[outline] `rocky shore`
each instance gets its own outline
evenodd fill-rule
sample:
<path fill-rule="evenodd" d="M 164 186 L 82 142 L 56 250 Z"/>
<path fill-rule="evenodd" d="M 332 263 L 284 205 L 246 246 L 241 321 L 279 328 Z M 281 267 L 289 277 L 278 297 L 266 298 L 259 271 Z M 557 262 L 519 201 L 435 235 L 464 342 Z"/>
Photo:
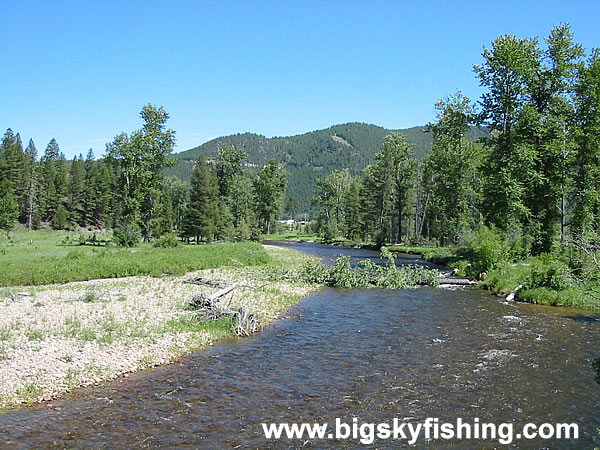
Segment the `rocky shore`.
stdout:
<path fill-rule="evenodd" d="M 203 348 L 231 334 L 228 330 L 217 327 L 203 327 L 188 306 L 189 298 L 198 293 L 210 294 L 219 288 L 183 283 L 192 276 L 262 288 L 254 289 L 241 287 L 233 291 L 223 300 L 232 308 L 243 307 L 258 316 L 263 325 L 273 321 L 283 311 L 318 287 L 283 277 L 284 273 L 299 266 L 310 257 L 292 250 L 266 245 L 265 249 L 274 259 L 275 265 L 238 268 L 220 268 L 189 273 L 182 277 L 135 277 L 77 282 L 60 285 L 14 288 L 0 298 L 0 409 L 30 403 L 48 401 L 81 386 L 95 384 L 146 368 L 167 363 L 186 353 Z"/>

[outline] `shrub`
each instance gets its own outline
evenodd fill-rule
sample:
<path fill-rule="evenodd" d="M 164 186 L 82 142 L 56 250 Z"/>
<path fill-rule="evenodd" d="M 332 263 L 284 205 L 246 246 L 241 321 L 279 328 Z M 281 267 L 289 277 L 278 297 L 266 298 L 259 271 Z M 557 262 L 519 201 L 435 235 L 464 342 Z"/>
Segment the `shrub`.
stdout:
<path fill-rule="evenodd" d="M 387 261 L 385 266 L 378 265 L 369 260 L 361 261 L 356 268 L 352 268 L 349 256 L 339 256 L 333 267 L 327 267 L 315 261 L 308 262 L 303 268 L 300 275 L 304 280 L 315 283 L 324 284 L 334 287 L 351 288 L 359 288 L 380 287 L 392 289 L 402 289 L 407 287 L 425 284 L 435 286 L 439 285 L 439 272 L 435 270 L 429 270 L 421 266 L 397 267 L 394 262 L 394 255 L 384 249 L 381 256 Z"/>
<path fill-rule="evenodd" d="M 555 256 L 548 254 L 544 254 L 533 260 L 527 284 L 528 288 L 533 288 L 544 287 L 559 291 L 566 289 L 572 285 L 569 275 L 568 267 Z"/>
<path fill-rule="evenodd" d="M 158 248 L 174 248 L 178 246 L 179 242 L 174 234 L 169 233 L 160 237 L 160 238 L 153 243 L 153 247 Z"/>
<path fill-rule="evenodd" d="M 326 267 L 318 261 L 310 260 L 303 266 L 299 274 L 301 278 L 310 283 L 324 284 L 327 280 L 329 275 L 329 271 L 327 267 Z"/>
<path fill-rule="evenodd" d="M 118 246 L 123 247 L 134 247 L 138 243 L 140 239 L 140 235 L 139 230 L 132 228 L 126 228 L 122 229 L 120 228 L 116 228 L 113 233 L 114 239 Z"/>
<path fill-rule="evenodd" d="M 476 277 L 479 273 L 487 272 L 500 266 L 507 258 L 508 250 L 508 246 L 501 234 L 492 227 L 482 226 L 468 237 L 466 249 L 466 253 L 471 265 L 466 271 L 468 276 Z"/>

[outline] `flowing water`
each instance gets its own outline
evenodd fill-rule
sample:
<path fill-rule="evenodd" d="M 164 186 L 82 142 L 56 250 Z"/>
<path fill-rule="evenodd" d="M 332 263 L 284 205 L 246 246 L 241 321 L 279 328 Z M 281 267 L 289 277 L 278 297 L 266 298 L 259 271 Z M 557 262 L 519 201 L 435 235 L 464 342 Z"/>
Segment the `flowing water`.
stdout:
<path fill-rule="evenodd" d="M 200 447 L 205 448 L 246 447 L 355 447 L 358 441 L 269 441 L 263 436 L 261 422 L 332 422 L 339 417 L 351 424 L 354 416 L 360 422 L 389 422 L 394 418 L 417 422 L 433 416 L 448 422 L 462 417 L 466 422 L 515 422 L 515 429 L 526 423 L 563 422 L 579 424 L 581 436 L 578 441 L 516 441 L 516 445 L 527 447 L 592 447 L 600 444 L 595 429 L 600 426 L 600 385 L 596 381 L 592 362 L 600 356 L 600 323 L 595 314 L 567 309 L 508 303 L 478 290 L 447 290 L 425 287 L 400 291 L 377 289 L 364 290 L 322 289 L 291 308 L 283 318 L 250 338 L 227 340 L 206 350 L 189 355 L 176 363 L 146 371 L 98 387 L 82 389 L 67 399 L 52 403 L 61 410 L 40 406 L 12 411 L 0 416 L 0 432 L 3 442 L 20 446 L 111 447 Z M 454 441 L 457 447 L 497 447 L 494 441 Z M 376 440 L 373 447 L 404 446 L 405 442 Z M 429 444 L 446 448 L 448 442 L 436 441 Z M 352 250 L 352 255 L 365 256 L 362 250 Z M 304 247 L 316 254 L 314 243 Z"/>

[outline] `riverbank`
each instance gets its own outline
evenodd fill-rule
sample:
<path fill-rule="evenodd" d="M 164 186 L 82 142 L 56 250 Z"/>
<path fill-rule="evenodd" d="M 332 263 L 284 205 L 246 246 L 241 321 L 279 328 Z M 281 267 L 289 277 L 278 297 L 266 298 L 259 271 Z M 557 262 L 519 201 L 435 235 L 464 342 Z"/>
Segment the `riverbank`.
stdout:
<path fill-rule="evenodd" d="M 270 323 L 283 311 L 318 287 L 298 280 L 284 280 L 283 275 L 304 265 L 311 257 L 292 250 L 266 245 L 260 248 L 265 257 L 263 264 L 245 265 L 239 261 L 229 267 L 219 267 L 190 272 L 182 276 L 147 277 L 141 276 L 84 281 L 32 287 L 16 286 L 6 290 L 0 300 L 0 408 L 51 400 L 81 386 L 96 384 L 146 368 L 170 362 L 188 352 L 201 349 L 219 340 L 234 336 L 228 321 L 207 322 L 197 319 L 187 305 L 190 298 L 198 293 L 211 294 L 219 288 L 182 283 L 188 278 L 199 277 L 261 288 L 255 289 L 240 287 L 223 299 L 232 309 L 242 307 L 257 315 L 263 325 Z"/>
<path fill-rule="evenodd" d="M 524 260 L 515 262 L 504 262 L 484 275 L 484 279 L 478 281 L 478 287 L 489 290 L 494 294 L 507 297 L 512 294 L 514 300 L 526 303 L 554 306 L 560 306 L 584 309 L 596 310 L 600 309 L 600 301 L 577 284 L 567 283 L 566 276 L 562 276 L 560 271 L 564 269 L 554 260 L 546 256 L 530 257 Z M 465 269 L 471 262 L 466 258 L 464 249 L 449 247 L 410 247 L 393 245 L 386 247 L 395 252 L 420 255 L 426 261 L 451 267 L 456 269 L 459 276 L 467 276 Z"/>

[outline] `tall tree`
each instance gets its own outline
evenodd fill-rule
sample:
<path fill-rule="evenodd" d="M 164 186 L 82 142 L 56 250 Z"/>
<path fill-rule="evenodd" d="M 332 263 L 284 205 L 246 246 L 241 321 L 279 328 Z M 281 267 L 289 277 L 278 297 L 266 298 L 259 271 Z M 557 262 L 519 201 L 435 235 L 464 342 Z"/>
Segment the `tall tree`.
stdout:
<path fill-rule="evenodd" d="M 576 67 L 584 52 L 581 46 L 573 43 L 573 36 L 568 25 L 559 25 L 554 27 L 547 41 L 547 49 L 541 53 L 539 68 L 527 82 L 527 88 L 529 100 L 522 115 L 520 125 L 521 133 L 529 142 L 534 151 L 534 168 L 535 176 L 529 186 L 528 199 L 528 208 L 531 212 L 531 221 L 534 225 L 529 230 L 533 238 L 533 252 L 537 254 L 550 251 L 558 233 L 561 214 L 565 210 L 559 206 L 565 194 L 566 172 L 571 162 L 570 141 L 571 137 L 566 128 L 572 116 L 572 108 L 570 100 Z"/>
<path fill-rule="evenodd" d="M 315 189 L 315 196 L 313 200 L 318 209 L 318 218 L 319 226 L 327 240 L 333 239 L 344 233 L 346 198 L 351 185 L 352 179 L 348 169 L 343 169 L 338 171 L 334 171 L 318 180 Z"/>
<path fill-rule="evenodd" d="M 144 106 L 140 114 L 144 122 L 142 129 L 134 132 L 129 137 L 125 132 L 118 135 L 113 142 L 107 145 L 107 159 L 112 162 L 116 169 L 118 176 L 119 195 L 122 208 L 119 226 L 126 232 L 131 233 L 136 229 L 140 229 L 145 242 L 151 238 L 154 222 L 158 215 L 159 200 L 164 179 L 163 168 L 175 164 L 174 160 L 168 159 L 168 155 L 172 152 L 175 141 L 175 131 L 165 128 L 169 115 L 162 106 L 158 108 L 149 104 Z"/>
<path fill-rule="evenodd" d="M 25 221 L 27 228 L 31 231 L 34 227 L 34 217 L 39 217 L 39 206 L 37 202 L 37 192 L 38 174 L 39 170 L 37 162 L 37 149 L 32 139 L 30 139 L 25 151 L 27 159 L 27 193 L 26 198 Z"/>
<path fill-rule="evenodd" d="M 217 177 L 213 168 L 210 167 L 202 155 L 198 160 L 195 166 L 192 174 L 191 187 L 184 220 L 183 223 L 183 235 L 189 238 L 193 236 L 198 244 L 202 240 L 210 242 L 213 238 L 217 230 L 218 214 L 218 186 Z"/>
<path fill-rule="evenodd" d="M 254 186 L 256 205 L 256 210 L 260 225 L 267 234 L 270 234 L 272 222 L 275 216 L 279 214 L 282 204 L 287 184 L 287 172 L 281 168 L 276 160 L 271 159 L 268 163 L 258 174 L 254 181 Z"/>
<path fill-rule="evenodd" d="M 600 49 L 594 49 L 586 65 L 579 68 L 575 90 L 575 109 L 574 130 L 576 149 L 575 148 L 574 199 L 573 230 L 578 237 L 590 232 L 600 232 Z"/>
<path fill-rule="evenodd" d="M 85 193 L 86 189 L 85 182 L 85 172 L 84 163 L 82 155 L 78 157 L 74 157 L 71 163 L 68 187 L 68 208 L 70 212 L 70 217 L 71 221 L 82 226 L 86 224 L 85 217 Z"/>
<path fill-rule="evenodd" d="M 4 178 L 10 181 L 13 188 L 13 194 L 19 207 L 20 216 L 25 218 L 25 214 L 27 202 L 28 182 L 28 169 L 27 158 L 23 150 L 22 142 L 19 133 L 14 134 L 10 127 L 4 135 L 0 144 L 0 179 Z"/>
<path fill-rule="evenodd" d="M 56 140 L 52 137 L 45 150 L 40 162 L 40 173 L 38 179 L 39 205 L 40 209 L 40 216 L 43 221 L 51 221 L 58 207 L 60 197 L 59 191 L 57 191 L 57 180 L 59 185 L 62 180 L 58 180 L 58 169 L 60 158 L 60 150 Z"/>
<path fill-rule="evenodd" d="M 13 227 L 19 215 L 19 210 L 17 201 L 13 193 L 12 183 L 8 179 L 0 180 L 0 228 L 6 231 L 7 238 L 10 238 L 10 231 Z"/>
<path fill-rule="evenodd" d="M 427 189 L 432 194 L 426 200 L 429 214 L 434 216 L 435 225 L 442 245 L 460 242 L 464 234 L 472 229 L 477 218 L 476 207 L 476 187 L 474 183 L 476 179 L 480 161 L 480 153 L 476 144 L 468 140 L 465 136 L 474 117 L 474 110 L 468 98 L 459 91 L 448 99 L 438 101 L 435 106 L 438 111 L 437 122 L 428 126 L 428 130 L 433 134 L 432 152 L 425 160 L 425 170 L 430 172 Z"/>
<path fill-rule="evenodd" d="M 484 167 L 483 200 L 483 210 L 486 220 L 505 231 L 521 229 L 523 224 L 527 222 L 531 214 L 526 201 L 527 187 L 535 175 L 535 149 L 521 134 L 523 130 L 518 126 L 528 100 L 527 84 L 533 79 L 535 73 L 540 70 L 540 52 L 537 39 L 519 39 L 511 35 L 498 37 L 493 43 L 491 49 L 484 49 L 483 55 L 485 62 L 481 65 L 475 65 L 474 69 L 482 86 L 487 88 L 481 99 L 482 112 L 481 118 L 491 131 L 491 137 L 488 142 L 489 153 Z"/>

